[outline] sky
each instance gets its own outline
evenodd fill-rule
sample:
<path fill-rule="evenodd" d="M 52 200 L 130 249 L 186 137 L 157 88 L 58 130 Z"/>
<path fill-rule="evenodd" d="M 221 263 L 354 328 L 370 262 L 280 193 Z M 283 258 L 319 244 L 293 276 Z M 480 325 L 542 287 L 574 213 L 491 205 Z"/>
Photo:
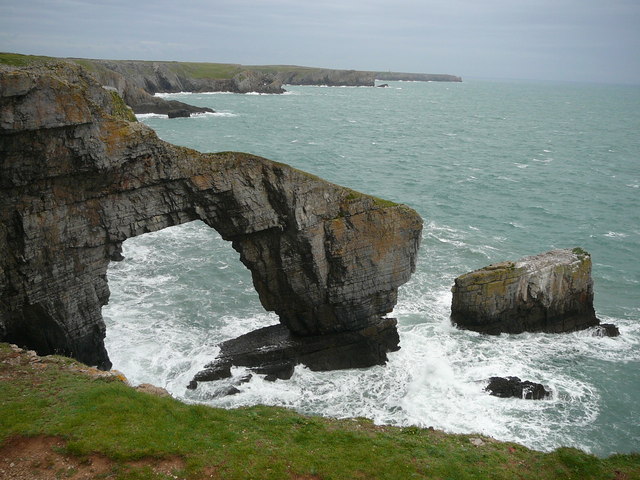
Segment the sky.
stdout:
<path fill-rule="evenodd" d="M 493 78 L 640 84 L 640 0 L 324 0 L 318 1 L 290 0 L 0 0 L 0 51 L 66 57 L 242 63 L 247 65 L 282 64 L 348 69 L 452 74 L 472 78 Z"/>

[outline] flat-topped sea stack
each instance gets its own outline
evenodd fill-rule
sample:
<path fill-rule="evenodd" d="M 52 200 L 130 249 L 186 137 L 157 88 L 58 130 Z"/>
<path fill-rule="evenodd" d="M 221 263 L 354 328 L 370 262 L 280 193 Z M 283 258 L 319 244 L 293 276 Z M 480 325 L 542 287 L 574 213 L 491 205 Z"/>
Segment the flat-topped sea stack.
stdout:
<path fill-rule="evenodd" d="M 107 370 L 111 365 L 104 346 L 105 328 L 100 308 L 108 302 L 107 268 L 110 261 L 122 260 L 121 245 L 128 238 L 199 219 L 219 232 L 240 254 L 240 260 L 250 271 L 262 305 L 275 313 L 292 335 L 303 336 L 363 332 L 375 336 L 397 301 L 397 288 L 408 280 L 414 270 L 423 221 L 411 208 L 350 190 L 288 166 L 249 154 L 230 152 L 206 154 L 164 142 L 150 128 L 138 122 L 115 91 L 106 89 L 80 67 L 67 63 L 23 68 L 0 66 L 0 341 L 15 343 L 43 354 L 60 353 Z"/>
<path fill-rule="evenodd" d="M 452 289 L 453 295 L 451 313 L 451 321 L 460 328 L 491 334 L 531 332 L 545 332 L 554 333 L 575 331 L 599 325 L 593 306 L 593 282 L 591 276 L 591 256 L 580 248 L 558 250 L 523 258 L 515 262 L 504 262 L 491 265 L 456 278 Z"/>

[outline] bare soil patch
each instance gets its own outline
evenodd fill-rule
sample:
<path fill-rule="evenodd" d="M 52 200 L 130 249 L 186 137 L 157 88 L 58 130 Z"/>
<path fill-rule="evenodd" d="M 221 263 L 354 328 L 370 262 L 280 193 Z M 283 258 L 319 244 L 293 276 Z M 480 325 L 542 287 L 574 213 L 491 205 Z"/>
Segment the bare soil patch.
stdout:
<path fill-rule="evenodd" d="M 102 455 L 94 454 L 84 457 L 78 457 L 65 454 L 64 450 L 66 443 L 63 439 L 56 437 L 39 436 L 33 437 L 20 437 L 11 438 L 0 447 L 0 477 L 4 480 L 80 480 L 100 478 L 110 478 L 115 475 L 118 468 L 146 469 L 157 475 L 163 475 L 174 479 L 181 478 L 175 474 L 184 468 L 184 461 L 179 457 L 174 457 L 163 459 L 149 458 L 118 464 Z"/>

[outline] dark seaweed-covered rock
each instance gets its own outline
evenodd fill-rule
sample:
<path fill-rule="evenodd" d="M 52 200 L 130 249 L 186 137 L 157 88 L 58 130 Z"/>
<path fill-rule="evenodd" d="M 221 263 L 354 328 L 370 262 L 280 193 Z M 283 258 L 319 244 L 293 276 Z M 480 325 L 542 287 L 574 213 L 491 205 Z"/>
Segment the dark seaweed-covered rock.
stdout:
<path fill-rule="evenodd" d="M 167 112 L 168 118 L 186 118 L 190 117 L 190 111 L 186 109 L 182 108 L 184 109 L 170 110 Z"/>
<path fill-rule="evenodd" d="M 512 397 L 517 398 L 539 400 L 551 397 L 551 392 L 547 391 L 542 384 L 526 381 L 521 381 L 519 377 L 511 376 L 509 377 L 490 377 L 489 383 L 485 389 L 492 395 L 503 398 L 508 398 Z"/>
<path fill-rule="evenodd" d="M 594 335 L 601 337 L 616 337 L 620 335 L 620 331 L 616 325 L 606 323 L 608 324 L 600 324 L 594 328 Z"/>
<path fill-rule="evenodd" d="M 357 331 L 320 335 L 302 336 L 296 335 L 281 324 L 262 328 L 220 344 L 220 352 L 217 358 L 196 375 L 190 385 L 194 386 L 193 382 L 209 381 L 224 378 L 217 372 L 227 372 L 230 366 L 244 366 L 259 374 L 266 374 L 265 380 L 288 379 L 292 376 L 295 365 L 302 364 L 315 371 L 365 367 L 383 364 L 387 361 L 387 352 L 399 350 L 399 341 L 395 319 L 384 318 L 376 325 Z"/>

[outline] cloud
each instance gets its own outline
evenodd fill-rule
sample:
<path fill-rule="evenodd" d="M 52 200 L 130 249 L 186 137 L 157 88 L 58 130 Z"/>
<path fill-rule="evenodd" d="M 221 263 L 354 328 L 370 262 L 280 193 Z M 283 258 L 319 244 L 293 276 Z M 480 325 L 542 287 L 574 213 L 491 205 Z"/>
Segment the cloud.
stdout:
<path fill-rule="evenodd" d="M 389 0 L 304 2 L 287 0 L 191 0 L 180 3 L 166 0 L 148 1 L 112 0 L 108 2 L 88 0 L 4 0 L 0 8 L 0 49 L 49 55 L 254 63 L 290 63 L 341 68 L 385 69 L 453 73 L 465 76 L 515 77 L 603 81 L 613 76 L 624 81 L 640 83 L 640 3 L 634 0 L 563 0 L 486 0 L 482 2 L 467 0 Z"/>

